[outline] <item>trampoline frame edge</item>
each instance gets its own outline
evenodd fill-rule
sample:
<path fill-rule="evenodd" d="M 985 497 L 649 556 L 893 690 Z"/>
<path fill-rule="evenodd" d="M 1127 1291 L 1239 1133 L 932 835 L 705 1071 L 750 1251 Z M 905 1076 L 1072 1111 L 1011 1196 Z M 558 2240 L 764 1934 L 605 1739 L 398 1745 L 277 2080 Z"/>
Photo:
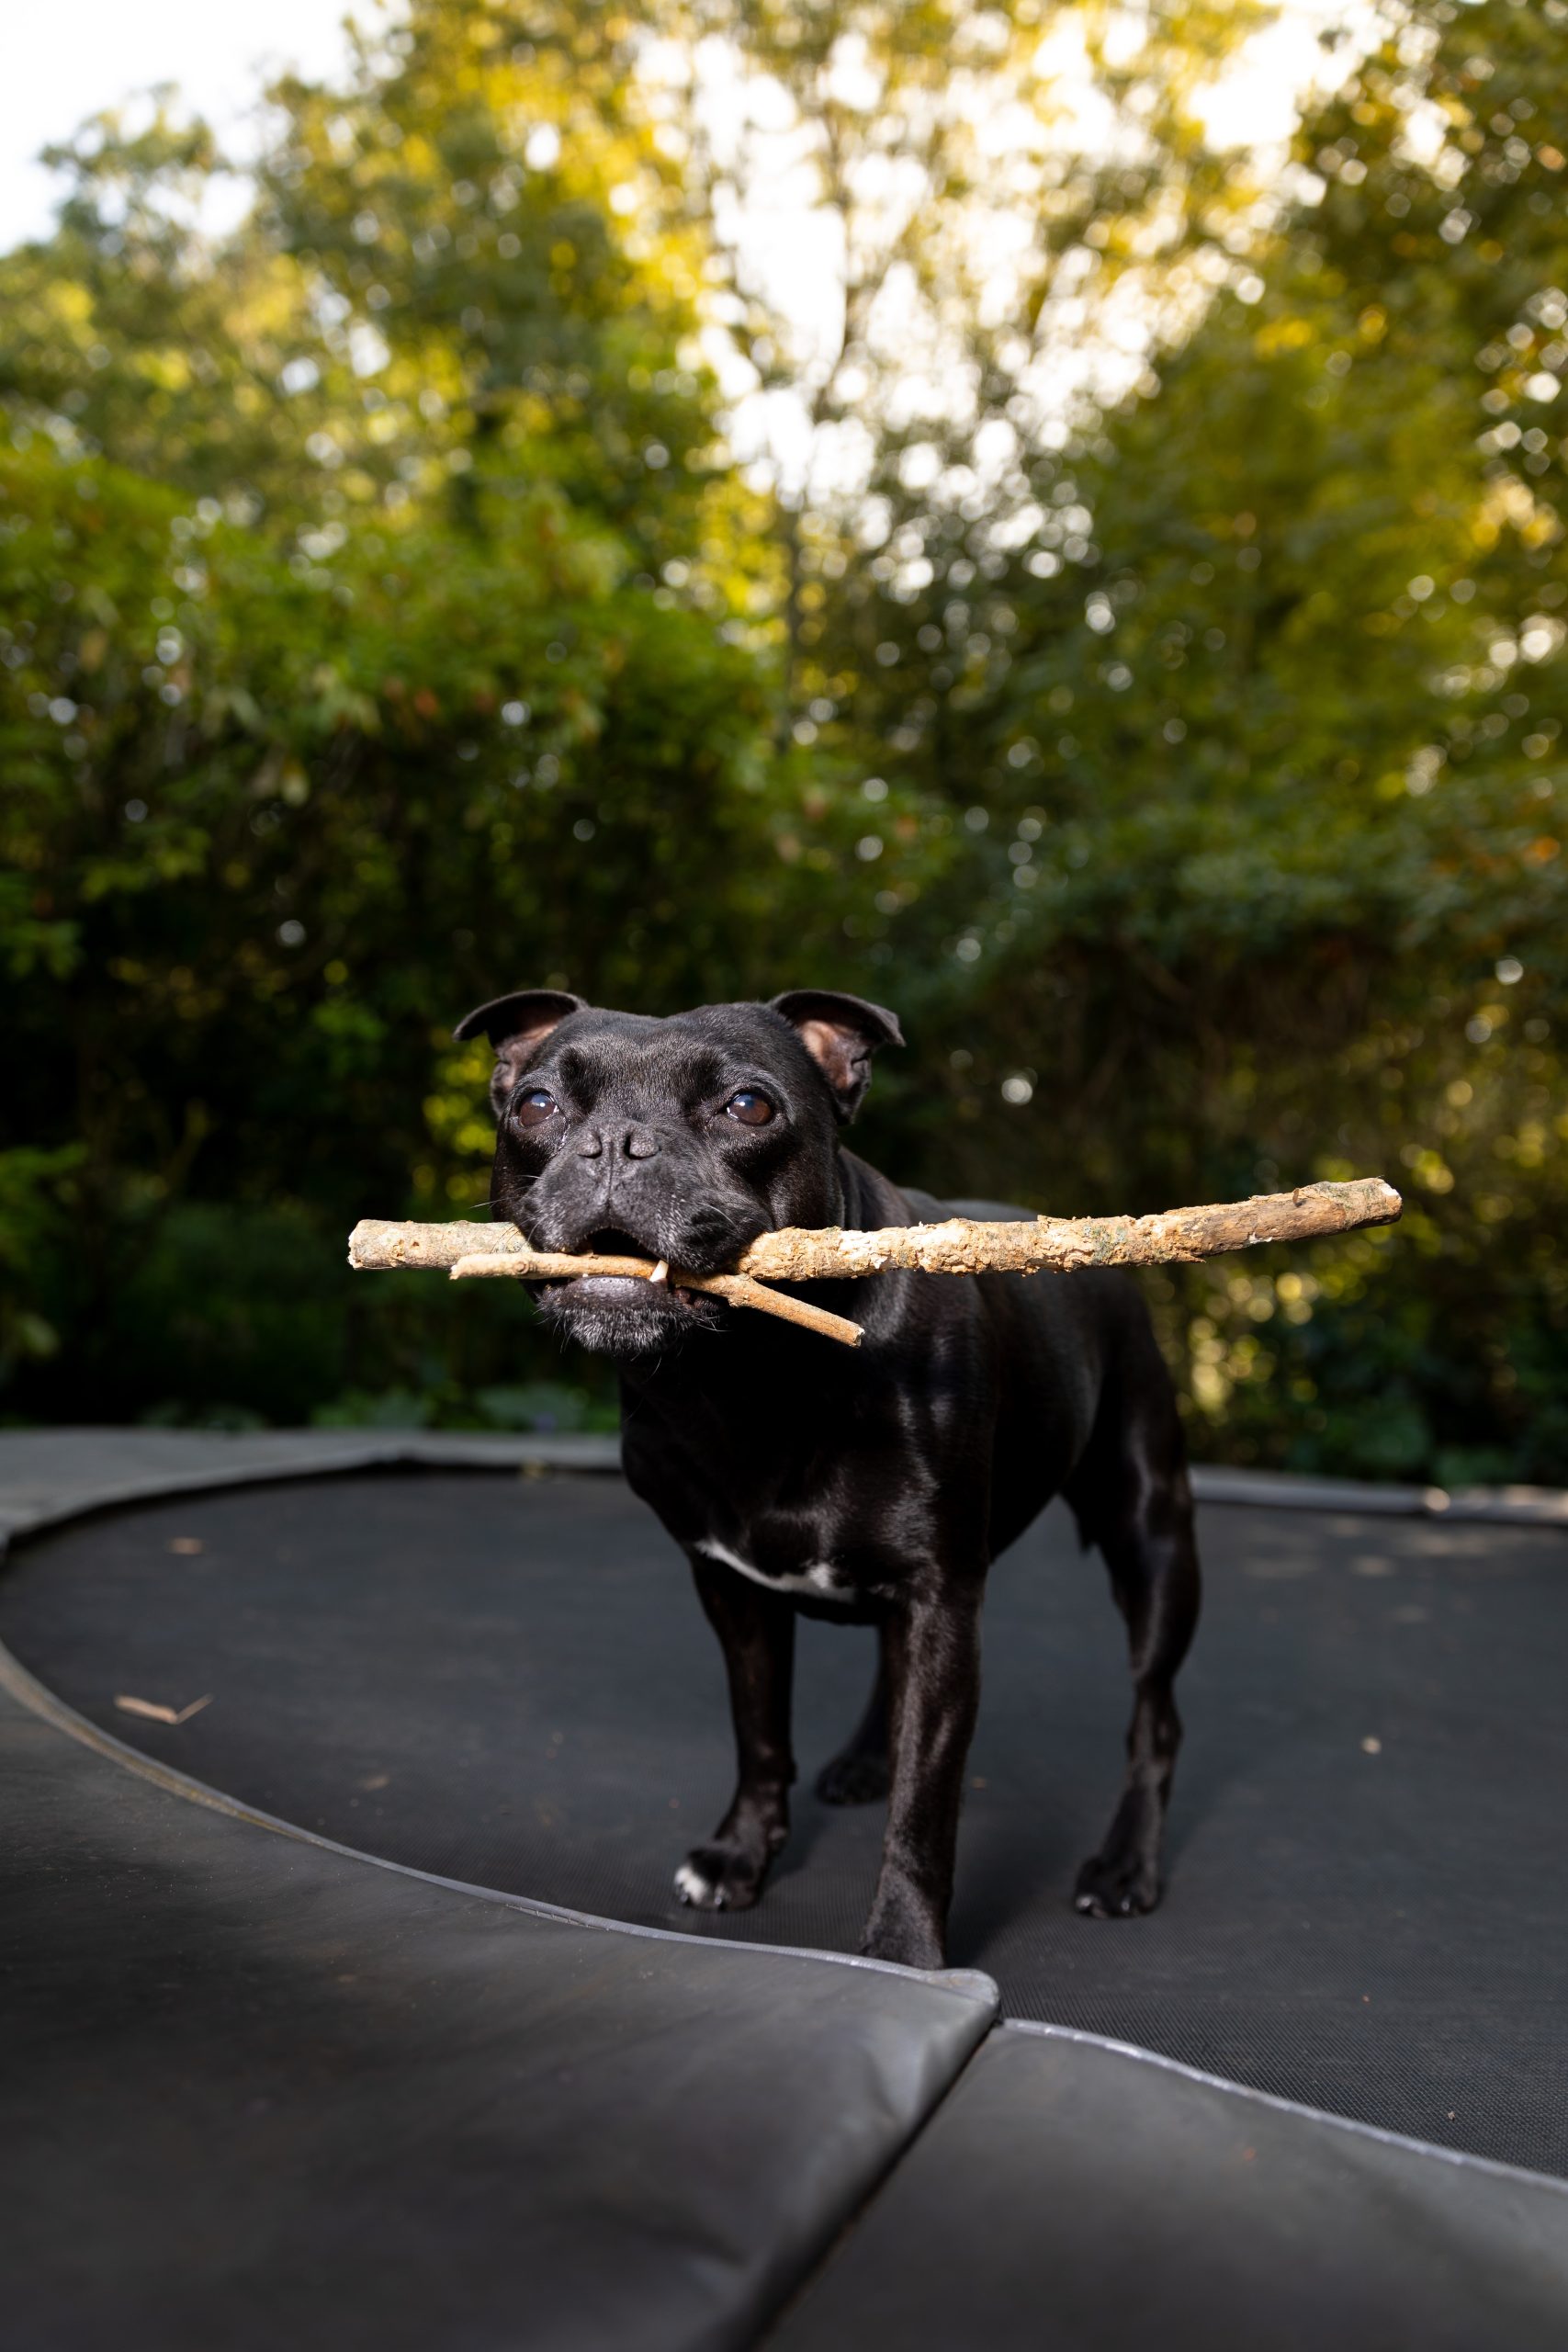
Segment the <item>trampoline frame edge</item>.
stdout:
<path fill-rule="evenodd" d="M 1447 2165 L 1550 2188 L 1568 2200 L 1568 2178 L 1422 2140 L 1239 2083 L 1139 2045 L 1071 2027 L 1003 2016 L 998 2027 L 1034 2038 L 1084 2045 L 1168 2073 L 1230 2097 L 1401 2151 L 1440 2161 Z"/>
<path fill-rule="evenodd" d="M 918 1982 L 934 1991 L 950 1992 L 984 2007 L 987 2030 L 1000 2017 L 1000 1993 L 995 1980 L 980 1970 L 926 1971 L 860 1954 L 711 1937 L 615 1919 L 433 1872 L 352 1846 L 250 1804 L 117 1737 L 63 1701 L 0 1641 L 0 1688 L 37 1719 L 110 1763 L 176 1798 L 335 1857 L 547 1921 L 662 1943 L 748 1954 L 762 1953 Z M 122 1505 L 97 1501 L 81 1510 L 72 1510 L 33 1521 L 24 1532 L 28 1541 L 99 1513 L 163 1498 L 141 1490 Z M 336 1466 L 288 1475 L 303 1477 L 342 1475 Z M 235 1487 L 256 1483 L 243 1475 L 227 1483 Z M 0 1566 L 13 1547 L 0 1545 Z M 187 1490 L 181 1485 L 170 1490 L 175 1498 Z"/>
<path fill-rule="evenodd" d="M 0 1558 L 12 1543 L 104 1511 L 209 1491 L 318 1477 L 403 1470 L 429 1470 L 520 1476 L 557 1474 L 593 1476 L 620 1474 L 620 1439 L 584 1433 L 511 1435 L 457 1431 L 340 1432 L 310 1430 L 256 1432 L 258 1439 L 285 1446 L 303 1440 L 310 1451 L 293 1461 L 233 1458 L 115 1478 L 68 1502 L 54 1495 L 8 1520 L 5 1501 L 6 1434 L 131 1437 L 151 1432 L 52 1425 L 34 1432 L 0 1433 Z M 1568 1531 L 1568 1488 L 1478 1487 L 1456 1490 L 1197 1464 L 1190 1469 L 1195 1498 L 1202 1505 L 1418 1518 L 1436 1521 L 1510 1523 Z M 216 1432 L 158 1432 L 162 1435 L 219 1436 Z"/>
<path fill-rule="evenodd" d="M 30 1672 L 5 1644 L 0 1642 L 0 1689 L 51 1728 L 170 1795 L 338 1858 L 547 1921 L 663 1943 L 821 1962 L 918 1982 L 935 1991 L 950 1991 L 987 2006 L 987 2026 L 1000 2019 L 1000 1995 L 994 1979 L 979 1970 L 925 1971 L 863 1955 L 704 1936 L 594 1915 L 477 1883 L 456 1880 L 351 1846 L 249 1804 L 120 1740 L 77 1712 Z"/>
<path fill-rule="evenodd" d="M 62 1700 L 0 1641 L 0 1689 L 56 1731 L 175 1797 L 340 1858 L 541 1919 L 661 1943 L 794 1959 L 908 1979 L 985 2004 L 987 2015 L 968 2055 L 998 2029 L 1048 2040 L 1071 2041 L 1169 2072 L 1227 2095 L 1447 2165 L 1531 2184 L 1544 2183 L 1568 2199 L 1568 2179 L 1377 2127 L 1212 2074 L 1147 2048 L 1077 2028 L 1004 2016 L 996 1980 L 978 1970 L 921 1971 L 861 1955 L 696 1935 L 605 1917 L 429 1872 L 351 1846 L 254 1807 L 118 1738 Z M 15 1546 L 98 1515 L 198 1493 L 413 1467 L 516 1476 L 520 1464 L 433 1460 L 400 1445 L 396 1451 L 367 1448 L 363 1458 L 280 1465 L 219 1464 L 197 1476 L 171 1472 L 166 1483 L 138 1480 L 126 1490 L 39 1512 L 25 1523 L 0 1531 L 0 1568 Z M 547 1463 L 567 1475 L 602 1475 L 613 1465 L 591 1461 Z M 1206 1500 L 1280 1507 L 1259 1494 L 1211 1495 Z M 1458 1513 L 1419 1504 L 1398 1508 L 1402 1514 L 1447 1518 Z M 1303 1499 L 1284 1507 L 1344 1510 L 1348 1504 Z M 952 2095 L 968 2059 L 936 2106 Z"/>

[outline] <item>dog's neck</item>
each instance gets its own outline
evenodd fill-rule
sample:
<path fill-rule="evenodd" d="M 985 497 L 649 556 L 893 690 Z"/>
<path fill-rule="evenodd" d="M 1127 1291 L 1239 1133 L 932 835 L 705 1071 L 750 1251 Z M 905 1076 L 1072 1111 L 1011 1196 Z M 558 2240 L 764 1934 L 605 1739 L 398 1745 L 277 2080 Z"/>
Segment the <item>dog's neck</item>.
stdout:
<path fill-rule="evenodd" d="M 836 1201 L 830 1220 L 844 1230 L 862 1230 L 914 1222 L 909 1204 L 891 1181 L 854 1153 L 841 1148 L 835 1157 Z"/>

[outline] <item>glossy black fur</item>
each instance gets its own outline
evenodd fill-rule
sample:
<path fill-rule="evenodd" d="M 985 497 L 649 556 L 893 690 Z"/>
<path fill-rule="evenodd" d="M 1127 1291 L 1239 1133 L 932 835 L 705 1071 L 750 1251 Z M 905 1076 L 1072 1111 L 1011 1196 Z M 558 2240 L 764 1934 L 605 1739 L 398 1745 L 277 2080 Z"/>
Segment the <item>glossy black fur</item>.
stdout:
<path fill-rule="evenodd" d="M 1118 1274 L 1085 1272 L 947 1279 L 898 1272 L 798 1292 L 865 1326 L 857 1351 L 767 1318 L 637 1282 L 563 1284 L 546 1291 L 543 1310 L 565 1331 L 620 1362 L 626 1476 L 684 1547 L 727 1661 L 739 1755 L 737 1792 L 711 1839 L 688 1856 L 676 1883 L 688 1902 L 737 1908 L 754 1903 L 788 1831 L 794 1632 L 797 1611 L 880 1627 L 882 1669 L 861 1726 L 818 1781 L 831 1802 L 889 1801 L 883 1863 L 862 1948 L 919 1967 L 942 1964 L 964 1763 L 980 1691 L 980 1609 L 988 1563 L 1059 1493 L 1104 1556 L 1129 1634 L 1134 1699 L 1126 1780 L 1103 1847 L 1079 1871 L 1077 1907 L 1100 1917 L 1145 1912 L 1158 1901 L 1161 1833 L 1180 1730 L 1171 1686 L 1196 1622 L 1200 1579 L 1175 1395 L 1136 1288 Z M 804 992 L 764 1005 L 712 1006 L 663 1021 L 594 1010 L 541 990 L 497 1001 L 462 1024 L 497 1043 L 499 1134 L 491 1205 L 537 1246 L 570 1251 L 617 1238 L 693 1274 L 722 1271 L 757 1233 L 786 1225 L 864 1227 L 1022 1212 L 906 1193 L 839 1145 L 839 1128 L 860 1101 L 875 1046 L 900 1040 L 893 1017 L 852 999 Z M 759 1583 L 703 1546 L 742 1559 L 762 1579 L 829 1573 L 841 1600 Z M 739 1088 L 764 1091 L 776 1114 L 761 1130 L 740 1129 L 723 1107 Z M 557 1104 L 547 1133 L 519 1127 L 514 1106 L 542 1091 Z"/>

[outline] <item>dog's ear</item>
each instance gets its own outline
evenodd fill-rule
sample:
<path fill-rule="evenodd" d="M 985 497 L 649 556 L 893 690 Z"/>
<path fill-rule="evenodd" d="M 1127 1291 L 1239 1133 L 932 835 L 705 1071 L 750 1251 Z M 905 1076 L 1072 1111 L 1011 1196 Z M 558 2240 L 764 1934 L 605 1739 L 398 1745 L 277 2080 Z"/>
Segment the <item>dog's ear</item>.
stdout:
<path fill-rule="evenodd" d="M 882 1046 L 905 1044 L 897 1018 L 884 1008 L 849 994 L 806 989 L 786 992 L 772 1000 L 771 1008 L 790 1023 L 829 1081 L 841 1121 L 853 1118 L 871 1079 L 873 1053 Z"/>
<path fill-rule="evenodd" d="M 490 1084 L 491 1103 L 499 1118 L 518 1079 L 539 1045 L 570 1014 L 585 1008 L 585 1000 L 566 990 L 534 989 L 516 992 L 492 1001 L 471 1011 L 453 1030 L 454 1040 L 466 1041 L 483 1035 L 495 1046 L 497 1056 Z"/>

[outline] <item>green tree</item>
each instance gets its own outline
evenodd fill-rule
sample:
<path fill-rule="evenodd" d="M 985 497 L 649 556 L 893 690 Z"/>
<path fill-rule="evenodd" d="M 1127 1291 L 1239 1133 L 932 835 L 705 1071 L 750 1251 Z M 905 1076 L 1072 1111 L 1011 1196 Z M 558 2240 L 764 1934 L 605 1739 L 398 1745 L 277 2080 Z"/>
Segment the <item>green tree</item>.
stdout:
<path fill-rule="evenodd" d="M 118 1413 L 181 1396 L 293 1417 L 346 1383 L 375 1383 L 389 1322 L 405 1385 L 431 1384 L 431 1304 L 342 1297 L 338 1228 L 372 1195 L 468 1204 L 481 1193 L 481 1130 L 451 1109 L 462 1076 L 439 1044 L 453 1015 L 510 978 L 575 967 L 613 991 L 687 990 L 695 969 L 745 962 L 746 894 L 709 888 L 678 933 L 671 891 L 748 856 L 760 824 L 761 689 L 754 662 L 644 568 L 705 527 L 712 387 L 682 363 L 685 229 L 630 236 L 604 180 L 626 166 L 611 114 L 575 125 L 569 161 L 525 165 L 558 72 L 505 62 L 463 115 L 439 103 L 442 29 L 473 30 L 484 12 L 436 9 L 327 107 L 296 89 L 261 204 L 216 245 L 200 232 L 202 184 L 221 168 L 207 134 L 158 120 L 130 141 L 99 122 L 70 152 L 75 175 L 54 241 L 5 258 L 5 381 L 14 425 L 0 487 L 6 956 L 28 988 L 10 1099 L 18 1148 L 4 1162 L 14 1302 L 1 1337 L 33 1408 Z M 512 291 L 500 349 L 425 259 L 454 244 L 490 122 L 491 266 Z M 389 246 L 406 254 L 395 300 L 367 308 L 360 148 L 386 163 L 396 137 L 396 191 L 377 181 Z M 215 1261 L 219 1203 L 235 1247 Z"/>
<path fill-rule="evenodd" d="M 884 11 L 850 6 L 520 9 L 509 0 L 418 0 L 334 88 L 285 85 L 255 205 L 229 235 L 201 229 L 222 159 L 169 105 L 133 138 L 101 121 L 73 141 L 58 233 L 0 260 L 0 742 L 6 763 L 0 943 L 19 984 L 0 1182 L 1 1366 L 19 1413 L 380 1411 L 497 1419 L 543 1409 L 520 1301 L 343 1276 L 342 1228 L 365 1211 L 457 1212 L 483 1196 L 482 1057 L 443 1042 L 466 1004 L 527 978 L 650 1010 L 814 978 L 896 1003 L 916 1047 L 878 1083 L 866 1144 L 911 1179 L 1069 1208 L 1155 1206 L 1352 1168 L 1404 1171 L 1412 1208 L 1399 1234 L 1153 1282 L 1204 1453 L 1383 1474 L 1561 1477 L 1568 1424 L 1562 998 L 1563 447 L 1555 390 L 1568 356 L 1562 6 L 1417 0 L 1302 131 L 1281 185 L 1201 139 L 1196 97 L 1255 14 L 1187 7 Z M 746 226 L 765 96 L 841 255 L 841 308 L 809 350 L 764 298 Z M 711 365 L 745 359 L 806 434 L 794 470 L 739 461 Z M 1077 55 L 1106 105 L 1093 139 L 1073 130 Z"/>
<path fill-rule="evenodd" d="M 1406 1171 L 1413 1204 L 1400 1237 L 1324 1250 L 1307 1287 L 1239 1265 L 1167 1283 L 1174 1338 L 1184 1320 L 1206 1444 L 1408 1475 L 1562 1474 L 1568 1310 L 1556 1232 L 1564 1178 L 1561 807 L 1563 444 L 1548 427 L 1568 348 L 1568 259 L 1553 96 L 1564 86 L 1561 11 L 1422 9 L 1301 132 L 1302 194 L 1193 337 L 1166 352 L 1153 384 L 1064 452 L 1034 545 L 958 600 L 884 598 L 875 619 L 898 649 L 874 723 L 936 782 L 962 757 L 981 867 L 953 874 L 948 950 L 973 976 L 943 1122 L 969 1120 L 968 1182 L 1010 1159 L 1014 1190 L 1059 1208 L 1211 1196 L 1352 1165 Z M 1003 1075 L 1015 1078 L 1010 1149 L 978 1110 Z"/>

